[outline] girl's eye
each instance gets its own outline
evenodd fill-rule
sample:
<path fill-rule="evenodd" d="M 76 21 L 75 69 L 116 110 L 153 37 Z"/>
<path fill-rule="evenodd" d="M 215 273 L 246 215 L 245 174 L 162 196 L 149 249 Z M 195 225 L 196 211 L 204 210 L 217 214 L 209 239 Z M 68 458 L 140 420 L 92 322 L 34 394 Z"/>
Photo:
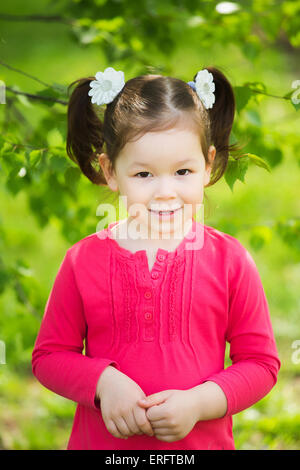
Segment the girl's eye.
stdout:
<path fill-rule="evenodd" d="M 135 175 L 136 176 L 144 174 L 149 174 L 151 173 L 144 171 L 146 172 L 140 172 Z M 187 171 L 191 173 L 192 173 L 192 171 L 188 169 L 180 169 L 182 170 L 178 170 L 178 172 L 183 171 Z M 182 176 L 188 176 L 186 175 L 179 175 Z M 142 179 L 146 179 L 144 178 L 142 177 Z"/>
<path fill-rule="evenodd" d="M 191 173 L 192 173 L 192 171 L 188 169 L 182 169 L 177 171 L 187 171 Z M 179 175 L 182 176 L 188 176 L 186 175 Z"/>
<path fill-rule="evenodd" d="M 141 172 L 133 176 L 138 176 L 138 175 L 150 173 L 148 172 Z M 145 178 L 144 177 L 144 179 L 145 179 Z"/>

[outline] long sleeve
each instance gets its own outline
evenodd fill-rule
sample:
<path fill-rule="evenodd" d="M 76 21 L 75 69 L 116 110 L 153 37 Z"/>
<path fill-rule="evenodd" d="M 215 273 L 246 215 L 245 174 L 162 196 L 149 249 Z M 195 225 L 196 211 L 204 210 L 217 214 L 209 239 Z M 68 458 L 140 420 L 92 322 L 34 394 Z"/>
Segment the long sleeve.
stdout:
<path fill-rule="evenodd" d="M 266 297 L 256 265 L 250 254 L 243 246 L 239 244 L 242 250 L 237 260 L 231 264 L 229 271 L 229 298 L 228 325 L 226 337 L 226 341 L 230 343 L 230 358 L 232 362 L 231 366 L 210 376 L 206 381 L 213 381 L 221 387 L 227 398 L 227 411 L 225 416 L 233 415 L 249 407 L 267 395 L 276 383 L 278 374 L 281 364 L 279 360 Z"/>
<path fill-rule="evenodd" d="M 112 365 L 119 369 L 119 364 L 111 358 L 91 358 L 82 354 L 87 329 L 81 297 L 77 287 L 76 280 L 68 250 L 61 264 L 47 302 L 41 325 L 32 354 L 32 372 L 42 385 L 54 392 L 78 403 L 98 409 L 94 401 L 97 382 L 102 372 L 108 365 Z"/>

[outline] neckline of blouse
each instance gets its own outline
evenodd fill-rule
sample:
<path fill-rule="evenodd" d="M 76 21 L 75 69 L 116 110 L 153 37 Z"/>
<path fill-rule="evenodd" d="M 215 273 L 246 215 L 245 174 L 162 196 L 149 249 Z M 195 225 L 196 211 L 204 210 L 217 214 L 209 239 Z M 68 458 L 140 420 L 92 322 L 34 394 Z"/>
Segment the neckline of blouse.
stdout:
<path fill-rule="evenodd" d="M 196 221 L 192 218 L 192 224 L 190 229 L 175 250 L 171 251 L 166 250 L 162 248 L 157 248 L 156 256 L 162 255 L 169 260 L 175 258 L 183 253 L 188 242 L 192 242 L 195 237 L 196 227 Z M 146 253 L 146 249 L 138 250 L 134 253 L 119 245 L 117 241 L 114 237 L 110 229 L 121 221 L 117 221 L 109 224 L 107 228 L 105 229 L 107 233 L 107 237 L 110 242 L 111 247 L 118 253 L 122 256 L 131 259 L 138 257 L 143 257 Z"/>

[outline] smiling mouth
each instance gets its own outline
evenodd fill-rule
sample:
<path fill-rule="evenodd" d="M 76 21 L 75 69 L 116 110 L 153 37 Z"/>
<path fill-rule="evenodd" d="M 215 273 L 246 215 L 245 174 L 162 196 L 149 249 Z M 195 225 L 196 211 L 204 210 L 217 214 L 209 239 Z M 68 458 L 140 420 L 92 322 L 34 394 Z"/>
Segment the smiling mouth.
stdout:
<path fill-rule="evenodd" d="M 182 208 L 178 208 L 178 209 L 170 211 L 156 211 L 149 209 L 149 211 L 153 213 L 162 217 L 167 216 L 171 216 L 176 212 Z"/>

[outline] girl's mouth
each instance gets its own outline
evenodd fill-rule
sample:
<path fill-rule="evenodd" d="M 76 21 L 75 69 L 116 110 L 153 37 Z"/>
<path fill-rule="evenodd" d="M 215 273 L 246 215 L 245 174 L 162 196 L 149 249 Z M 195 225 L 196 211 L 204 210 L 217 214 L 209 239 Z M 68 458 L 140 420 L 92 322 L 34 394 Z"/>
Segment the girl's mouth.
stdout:
<path fill-rule="evenodd" d="M 160 218 L 172 218 L 173 214 L 182 208 L 178 208 L 178 209 L 171 211 L 155 211 L 150 209 L 149 211 L 152 213 L 156 214 Z"/>

